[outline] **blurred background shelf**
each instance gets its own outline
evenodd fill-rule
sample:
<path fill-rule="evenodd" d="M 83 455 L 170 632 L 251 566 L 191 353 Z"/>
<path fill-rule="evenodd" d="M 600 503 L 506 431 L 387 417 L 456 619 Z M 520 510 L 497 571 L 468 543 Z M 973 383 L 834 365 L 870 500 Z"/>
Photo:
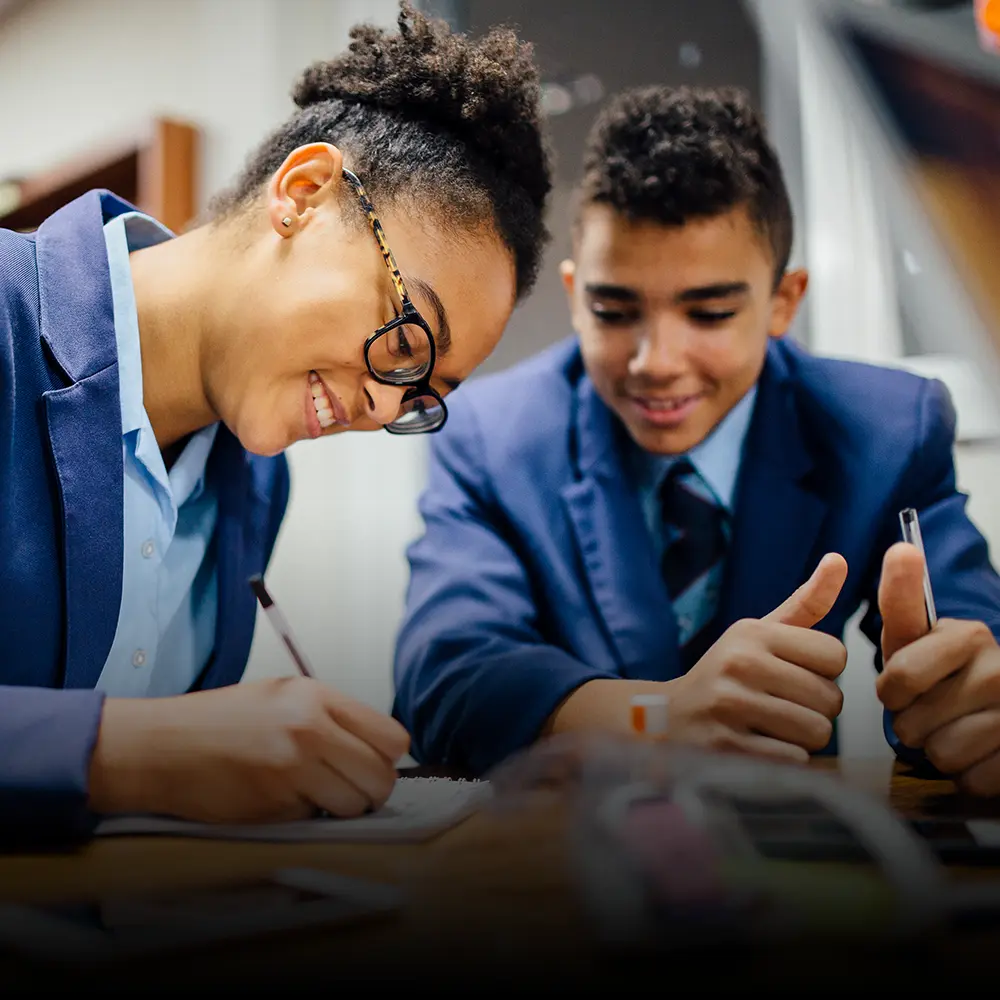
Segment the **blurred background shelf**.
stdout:
<path fill-rule="evenodd" d="M 199 131 L 187 123 L 157 117 L 130 137 L 89 150 L 46 172 L 27 178 L 0 182 L 0 227 L 23 231 L 33 230 L 58 209 L 93 188 L 107 188 L 158 220 L 174 232 L 180 232 L 194 219 L 198 204 L 196 185 L 198 169 Z"/>

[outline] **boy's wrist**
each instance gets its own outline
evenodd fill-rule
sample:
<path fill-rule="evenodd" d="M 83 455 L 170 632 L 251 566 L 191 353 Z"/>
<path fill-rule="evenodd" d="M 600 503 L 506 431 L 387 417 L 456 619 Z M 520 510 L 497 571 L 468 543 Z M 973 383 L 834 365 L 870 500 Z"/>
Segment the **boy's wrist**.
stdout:
<path fill-rule="evenodd" d="M 620 678 L 598 678 L 584 683 L 563 700 L 550 717 L 544 735 L 553 735 L 564 732 L 592 730 L 623 734 L 631 733 L 631 700 L 634 695 L 668 693 L 672 682 L 635 680 Z"/>

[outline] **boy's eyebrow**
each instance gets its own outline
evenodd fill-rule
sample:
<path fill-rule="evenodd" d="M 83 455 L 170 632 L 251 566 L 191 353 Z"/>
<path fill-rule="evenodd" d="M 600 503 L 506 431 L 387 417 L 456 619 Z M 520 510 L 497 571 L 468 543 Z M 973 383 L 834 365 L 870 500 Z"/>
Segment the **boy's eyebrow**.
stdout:
<path fill-rule="evenodd" d="M 713 299 L 725 298 L 747 293 L 750 289 L 748 282 L 740 281 L 713 284 L 685 289 L 675 295 L 674 300 L 679 303 L 687 303 Z M 585 292 L 594 297 L 623 302 L 638 302 L 642 296 L 634 289 L 626 286 L 602 283 L 589 283 L 585 285 Z"/>
<path fill-rule="evenodd" d="M 637 302 L 640 298 L 639 294 L 633 289 L 626 286 L 598 283 L 589 283 L 584 286 L 587 294 L 596 297 L 626 302 Z"/>
<path fill-rule="evenodd" d="M 736 296 L 748 292 L 751 288 L 746 281 L 719 283 L 711 285 L 689 288 L 682 291 L 675 296 L 675 302 L 684 303 L 709 299 L 716 299 Z"/>

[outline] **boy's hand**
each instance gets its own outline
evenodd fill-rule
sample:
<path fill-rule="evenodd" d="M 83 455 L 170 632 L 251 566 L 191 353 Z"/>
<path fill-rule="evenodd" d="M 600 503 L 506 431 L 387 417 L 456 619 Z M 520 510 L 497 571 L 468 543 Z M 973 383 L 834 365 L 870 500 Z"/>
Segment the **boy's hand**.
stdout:
<path fill-rule="evenodd" d="M 923 749 L 929 761 L 973 794 L 988 796 L 1000 794 L 1000 648 L 984 622 L 940 619 L 933 630 L 929 629 L 923 593 L 923 560 L 917 548 L 906 543 L 897 543 L 885 553 L 878 597 L 883 623 L 882 643 L 884 667 L 875 684 L 878 697 L 889 711 L 896 713 L 892 728 L 905 746 Z"/>
<path fill-rule="evenodd" d="M 835 681 L 846 665 L 847 651 L 839 640 L 811 629 L 831 610 L 845 582 L 848 567 L 841 555 L 827 554 L 808 581 L 764 619 L 735 622 L 684 677 L 668 683 L 670 738 L 717 748 L 805 762 L 810 752 L 824 748 L 832 735 L 832 721 L 842 709 L 843 696 Z"/>
<path fill-rule="evenodd" d="M 811 629 L 831 610 L 845 582 L 848 567 L 842 556 L 826 554 L 809 580 L 765 618 L 743 620 L 732 625 L 685 676 L 667 682 L 599 678 L 583 684 L 560 705 L 550 718 L 546 733 L 591 729 L 629 733 L 630 701 L 635 694 L 665 693 L 668 697 L 668 740 L 720 751 L 746 753 L 788 761 L 806 762 L 810 751 L 822 749 L 830 740 L 833 720 L 842 708 L 843 696 L 835 681 L 846 665 L 847 651 L 839 640 Z"/>

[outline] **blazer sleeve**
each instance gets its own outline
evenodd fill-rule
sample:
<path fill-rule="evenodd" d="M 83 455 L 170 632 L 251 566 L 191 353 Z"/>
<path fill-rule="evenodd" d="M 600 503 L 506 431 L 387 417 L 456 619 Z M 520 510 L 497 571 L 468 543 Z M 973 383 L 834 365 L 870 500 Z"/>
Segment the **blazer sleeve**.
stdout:
<path fill-rule="evenodd" d="M 30 847 L 71 843 L 90 837 L 97 818 L 87 807 L 89 765 L 97 737 L 104 697 L 102 693 L 94 690 L 58 689 L 0 686 L 0 843 L 7 847 L 20 845 Z"/>
<path fill-rule="evenodd" d="M 918 434 L 907 471 L 901 479 L 880 545 L 873 554 L 867 590 L 868 608 L 860 627 L 875 646 L 875 669 L 882 670 L 881 641 L 882 620 L 878 611 L 877 592 L 884 552 L 901 537 L 897 518 L 899 509 L 909 506 L 917 508 L 938 617 L 983 621 L 1000 642 L 1000 578 L 991 563 L 987 541 L 966 514 L 967 496 L 958 491 L 954 466 L 955 412 L 947 388 L 937 380 L 924 384 L 919 407 Z M 893 731 L 891 712 L 883 713 L 885 737 L 899 758 L 915 763 L 925 761 L 923 752 L 903 745 Z"/>
<path fill-rule="evenodd" d="M 536 627 L 537 611 L 528 572 L 512 545 L 509 525 L 491 487 L 491 476 L 482 464 L 483 448 L 474 413 L 463 408 L 462 415 L 432 441 L 428 485 L 419 502 L 426 533 L 407 550 L 411 572 L 404 618 L 397 640 L 394 670 L 396 689 L 394 714 L 411 734 L 414 757 L 425 763 L 458 767 L 479 775 L 535 740 L 560 702 L 585 681 L 610 675 L 589 667 L 562 650 L 545 642 Z"/>
<path fill-rule="evenodd" d="M 37 847 L 71 843 L 88 838 L 97 819 L 87 808 L 89 766 L 98 731 L 104 694 L 93 690 L 61 690 L 0 684 L 0 847 Z M 14 384 L 13 332 L 3 307 L 19 287 L 2 263 L 18 256 L 0 242 L 0 340 L 0 388 Z M 0 392 L 0 441 L 7 445 L 15 440 L 14 393 Z M 8 462 L 17 460 L 13 449 L 7 456 L 0 456 L 0 515 L 5 515 L 16 501 L 4 472 Z M 0 516 L 0 553 L 9 540 L 7 516 Z M 0 644 L 0 667 L 12 651 Z"/>

